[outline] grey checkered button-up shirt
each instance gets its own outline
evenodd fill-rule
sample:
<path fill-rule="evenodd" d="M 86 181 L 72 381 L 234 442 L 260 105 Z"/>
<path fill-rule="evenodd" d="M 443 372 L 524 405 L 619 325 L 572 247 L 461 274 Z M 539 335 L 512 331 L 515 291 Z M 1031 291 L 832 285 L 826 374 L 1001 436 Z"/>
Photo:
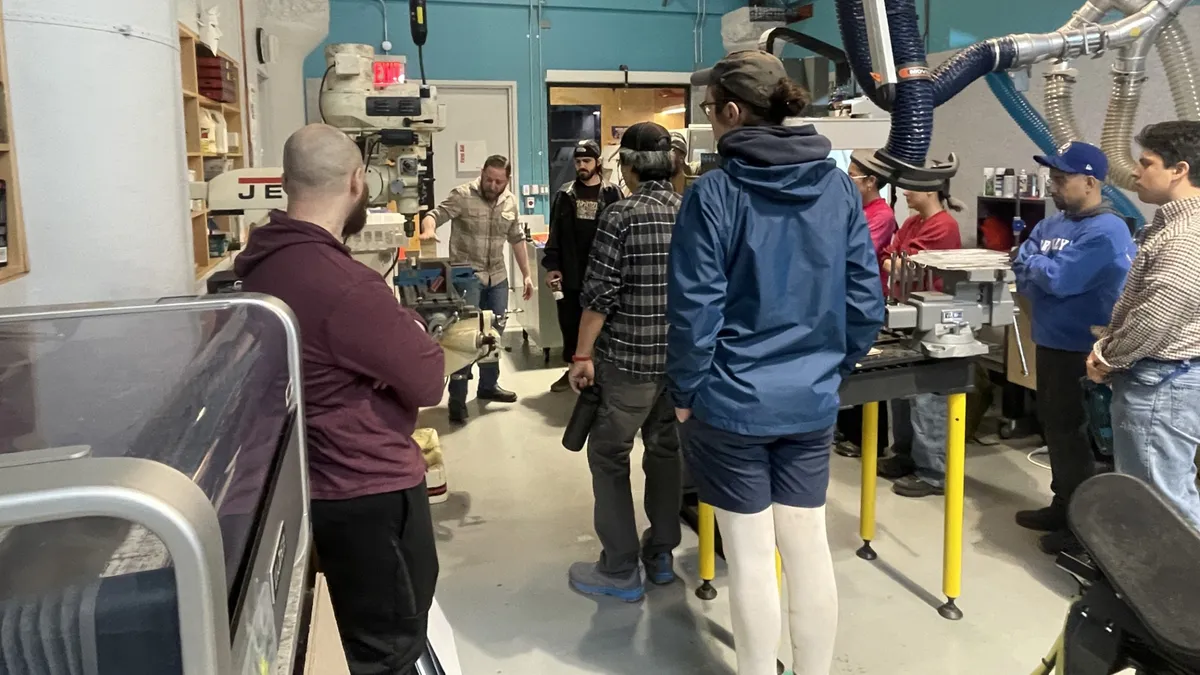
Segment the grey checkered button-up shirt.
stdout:
<path fill-rule="evenodd" d="M 1200 197 L 1169 203 L 1159 210 L 1152 223 L 1146 226 L 1138 236 L 1139 249 L 1130 272 L 1122 295 L 1115 306 L 1110 326 L 1103 330 L 1094 351 L 1106 362 L 1116 369 L 1128 368 L 1143 359 L 1182 361 L 1200 357 Z"/>
<path fill-rule="evenodd" d="M 476 271 L 482 283 L 487 286 L 494 286 L 508 279 L 503 243 L 507 241 L 514 245 L 523 240 L 524 236 L 519 219 L 517 200 L 510 190 L 505 190 L 494 204 L 486 201 L 480 193 L 480 180 L 476 180 L 453 189 L 444 201 L 428 213 L 439 225 L 452 220 L 452 230 L 449 244 L 450 260 L 457 264 L 470 264 Z"/>
<path fill-rule="evenodd" d="M 600 217 L 581 294 L 584 307 L 608 316 L 596 347 L 596 356 L 612 364 L 622 371 L 637 378 L 650 379 L 661 377 L 665 371 L 668 321 L 666 317 L 668 260 L 672 232 L 681 204 L 681 198 L 667 181 L 647 181 L 629 197 L 610 205 Z"/>

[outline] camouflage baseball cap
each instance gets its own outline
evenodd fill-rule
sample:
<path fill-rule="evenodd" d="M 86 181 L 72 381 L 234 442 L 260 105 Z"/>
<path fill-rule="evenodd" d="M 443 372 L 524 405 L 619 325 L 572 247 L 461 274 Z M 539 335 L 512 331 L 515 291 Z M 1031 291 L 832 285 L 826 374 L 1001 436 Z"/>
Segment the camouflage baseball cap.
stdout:
<path fill-rule="evenodd" d="M 760 50 L 748 50 L 731 53 L 711 68 L 692 73 L 691 84 L 695 86 L 707 86 L 718 85 L 735 98 L 760 108 L 770 108 L 770 99 L 780 80 L 788 77 L 782 61 L 778 57 Z"/>

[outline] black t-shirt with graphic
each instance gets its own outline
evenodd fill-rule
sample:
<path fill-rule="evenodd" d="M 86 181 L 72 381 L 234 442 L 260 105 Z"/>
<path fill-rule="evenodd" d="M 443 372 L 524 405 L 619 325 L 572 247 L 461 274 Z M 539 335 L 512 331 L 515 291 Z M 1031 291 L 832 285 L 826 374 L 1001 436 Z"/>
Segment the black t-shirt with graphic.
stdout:
<path fill-rule="evenodd" d="M 584 261 L 584 268 L 590 256 L 591 248 L 596 230 L 600 207 L 601 183 L 591 186 L 577 182 L 574 189 L 576 198 L 576 206 L 575 221 L 576 235 L 574 239 L 577 248 L 575 252 L 579 260 Z"/>

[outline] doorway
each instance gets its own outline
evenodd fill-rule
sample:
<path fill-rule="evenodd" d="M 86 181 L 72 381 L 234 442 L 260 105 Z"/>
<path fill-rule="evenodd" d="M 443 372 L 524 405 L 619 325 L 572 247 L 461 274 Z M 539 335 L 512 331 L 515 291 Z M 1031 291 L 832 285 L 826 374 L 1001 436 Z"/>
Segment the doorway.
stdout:
<path fill-rule="evenodd" d="M 573 148 L 581 140 L 594 140 L 601 145 L 605 180 L 619 184 L 621 180 L 616 165 L 616 156 L 621 137 L 625 130 L 636 123 L 650 121 L 658 123 L 670 131 L 684 130 L 690 121 L 689 86 L 599 86 L 586 84 L 550 85 L 548 118 L 550 194 L 555 194 L 565 184 L 574 179 Z"/>

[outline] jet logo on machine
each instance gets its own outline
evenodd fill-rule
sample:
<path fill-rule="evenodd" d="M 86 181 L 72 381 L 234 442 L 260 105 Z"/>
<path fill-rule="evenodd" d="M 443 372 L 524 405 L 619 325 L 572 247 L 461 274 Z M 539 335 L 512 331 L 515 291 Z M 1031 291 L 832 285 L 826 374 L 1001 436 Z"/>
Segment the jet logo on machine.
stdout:
<path fill-rule="evenodd" d="M 242 177 L 237 180 L 242 189 L 238 193 L 239 199 L 246 201 L 259 199 L 282 200 L 286 197 L 282 184 L 282 177 Z M 262 191 L 261 196 L 257 191 L 261 187 Z"/>

